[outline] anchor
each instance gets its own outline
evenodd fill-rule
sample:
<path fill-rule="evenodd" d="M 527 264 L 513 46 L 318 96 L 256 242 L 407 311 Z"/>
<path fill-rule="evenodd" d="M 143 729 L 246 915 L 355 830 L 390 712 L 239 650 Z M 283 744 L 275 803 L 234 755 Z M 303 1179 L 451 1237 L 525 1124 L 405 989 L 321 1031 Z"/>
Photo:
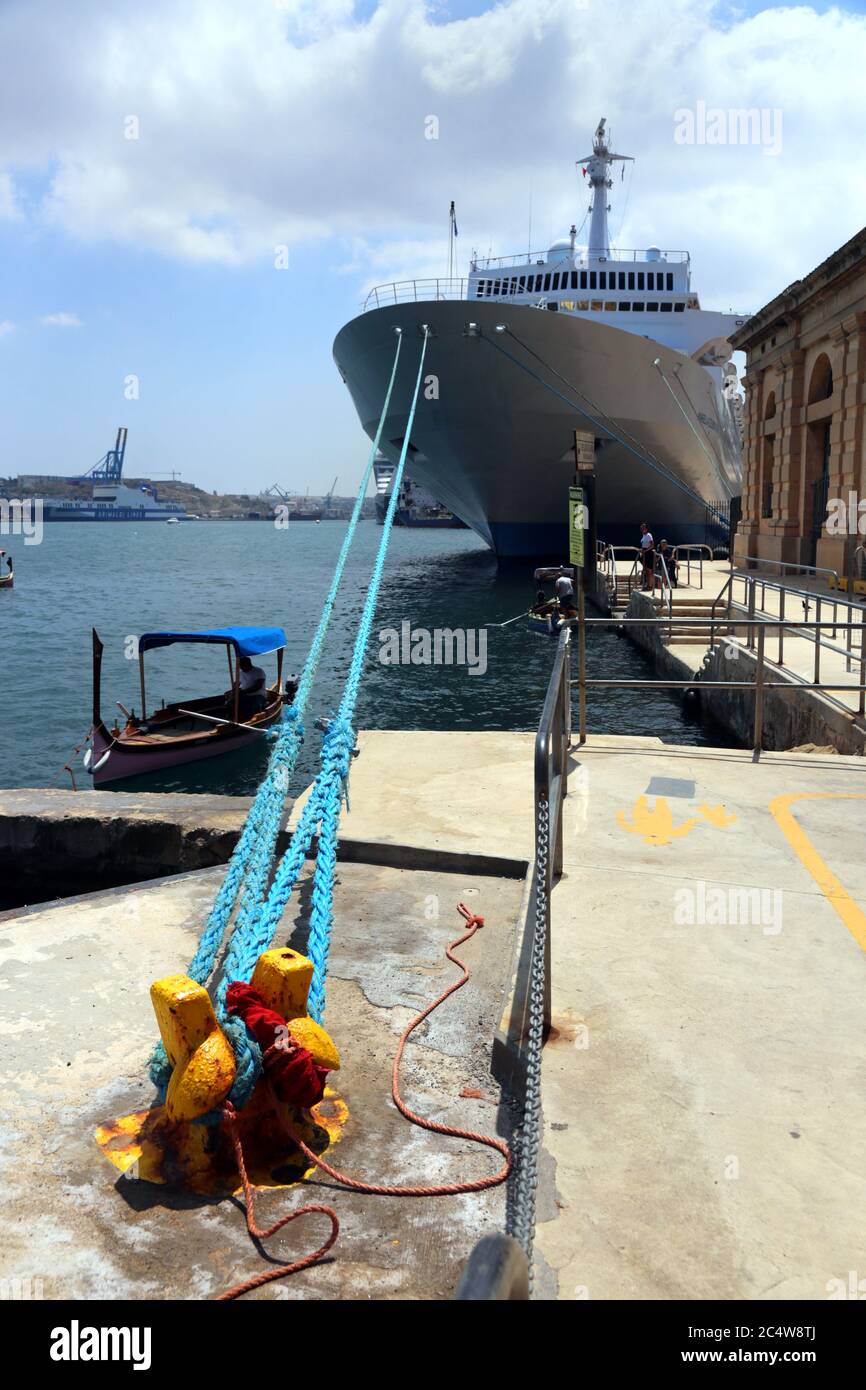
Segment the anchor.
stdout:
<path fill-rule="evenodd" d="M 150 990 L 156 1021 L 173 1072 L 162 1104 L 97 1127 L 96 1140 L 101 1151 L 122 1174 L 153 1183 L 185 1186 L 198 1193 L 210 1195 L 234 1191 L 240 1182 L 232 1144 L 216 1117 L 235 1080 L 236 1066 L 233 1049 L 218 1022 L 207 990 L 187 976 L 178 974 L 155 981 Z M 247 1103 L 237 1114 L 237 1125 L 250 1178 L 258 1186 L 281 1186 L 301 1180 L 312 1167 L 289 1135 L 293 1131 L 317 1154 L 339 1139 L 348 1111 L 344 1103 L 327 1084 L 322 1099 L 309 1109 L 278 1098 L 278 1086 L 261 1076 Z M 272 1010 L 286 1025 L 268 1052 L 288 1054 L 328 1073 L 339 1070 L 340 1055 L 328 1033 L 307 1014 L 308 994 L 313 975 L 313 962 L 288 947 L 265 951 L 257 961 L 250 987 L 234 986 L 260 1010 Z"/>

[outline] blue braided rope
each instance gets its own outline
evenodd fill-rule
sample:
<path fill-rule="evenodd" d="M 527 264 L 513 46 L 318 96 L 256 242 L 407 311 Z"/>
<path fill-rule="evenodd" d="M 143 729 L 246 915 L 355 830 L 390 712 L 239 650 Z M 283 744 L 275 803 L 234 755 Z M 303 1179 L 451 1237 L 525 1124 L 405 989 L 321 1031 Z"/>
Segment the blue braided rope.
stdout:
<path fill-rule="evenodd" d="M 235 1051 L 238 1072 L 229 1098 L 238 1109 L 246 1103 L 261 1069 L 261 1059 L 246 1030 L 225 1012 L 225 998 L 230 981 L 250 978 L 260 954 L 270 945 L 317 830 L 320 826 L 307 952 L 315 968 L 307 1007 L 311 1017 L 320 1022 L 324 1008 L 324 991 L 333 915 L 333 885 L 339 817 L 355 743 L 352 723 L 368 641 L 372 627 L 421 383 L 428 336 L 425 332 L 410 412 L 378 550 L 356 638 L 350 668 L 337 716 L 331 721 L 323 737 L 320 770 L 285 855 L 278 866 L 269 893 L 258 916 L 235 930 L 229 943 L 216 996 L 217 1016 Z"/>
<path fill-rule="evenodd" d="M 304 736 L 303 720 L 352 543 L 358 525 L 390 403 L 402 346 L 402 332 L 397 332 L 397 343 L 389 383 L 376 431 L 322 612 L 307 656 L 293 704 L 285 708 L 264 779 L 258 789 L 187 973 L 201 985 L 210 977 L 239 893 L 244 892 L 233 931 L 244 933 L 260 912 L 274 855 L 287 794 Z M 172 1071 L 161 1040 L 156 1044 L 150 1062 L 150 1078 L 163 1095 Z"/>

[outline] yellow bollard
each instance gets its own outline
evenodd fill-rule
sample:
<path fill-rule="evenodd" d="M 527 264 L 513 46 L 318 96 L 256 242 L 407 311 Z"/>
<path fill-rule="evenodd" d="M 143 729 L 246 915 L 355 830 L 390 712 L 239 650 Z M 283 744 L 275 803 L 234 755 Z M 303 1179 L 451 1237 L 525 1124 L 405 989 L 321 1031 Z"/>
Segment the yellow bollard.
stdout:
<path fill-rule="evenodd" d="M 167 1089 L 165 1104 L 166 1113 L 171 1120 L 193 1120 L 218 1107 L 229 1093 L 236 1075 L 236 1065 L 233 1050 L 219 1027 L 207 991 L 186 976 L 174 975 L 155 982 L 150 992 L 159 1030 L 173 1073 Z"/>
<path fill-rule="evenodd" d="M 232 1148 L 222 1131 L 191 1122 L 219 1107 L 233 1086 L 237 1068 L 230 1044 L 218 1024 L 207 991 L 184 975 L 172 975 L 153 983 L 151 997 L 162 1041 L 173 1070 L 164 1105 L 123 1117 L 96 1129 L 97 1144 L 117 1169 L 151 1182 L 180 1184 L 202 1194 L 236 1190 L 238 1179 Z M 238 1126 L 251 1180 L 257 1185 L 280 1185 L 301 1179 L 308 1170 L 308 1162 L 287 1135 L 286 1122 L 318 1153 L 340 1138 L 348 1112 L 344 1102 L 328 1087 L 321 1103 L 308 1112 L 277 1102 L 263 1078 L 238 1116 Z M 332 1071 L 340 1067 L 339 1051 L 326 1031 L 305 1013 L 314 966 L 307 958 L 288 948 L 276 948 L 260 955 L 251 983 L 268 1005 L 284 1018 L 291 1037 L 311 1054 L 314 1061 Z"/>
<path fill-rule="evenodd" d="M 290 1036 L 309 1052 L 316 1063 L 332 1071 L 340 1068 L 340 1060 L 338 1050 L 327 1032 L 306 1014 L 308 993 L 313 973 L 312 962 L 289 948 L 267 950 L 259 958 L 250 984 L 262 995 L 267 1004 L 286 1020 Z"/>

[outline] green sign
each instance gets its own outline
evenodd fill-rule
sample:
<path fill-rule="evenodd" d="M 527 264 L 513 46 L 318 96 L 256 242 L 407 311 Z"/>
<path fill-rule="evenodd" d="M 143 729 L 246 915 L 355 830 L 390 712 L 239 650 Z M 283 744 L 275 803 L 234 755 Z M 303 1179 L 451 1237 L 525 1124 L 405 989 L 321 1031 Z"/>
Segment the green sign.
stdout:
<path fill-rule="evenodd" d="M 585 560 L 584 538 L 586 522 L 586 511 L 583 488 L 572 486 L 569 490 L 569 560 L 572 565 L 583 568 Z"/>

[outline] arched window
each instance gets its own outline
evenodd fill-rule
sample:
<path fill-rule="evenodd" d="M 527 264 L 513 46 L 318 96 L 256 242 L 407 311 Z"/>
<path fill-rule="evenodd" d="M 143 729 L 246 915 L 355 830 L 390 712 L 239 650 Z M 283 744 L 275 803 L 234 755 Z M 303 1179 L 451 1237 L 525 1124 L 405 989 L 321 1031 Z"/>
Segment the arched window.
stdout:
<path fill-rule="evenodd" d="M 808 397 L 808 405 L 828 399 L 833 395 L 833 376 L 832 367 L 827 354 L 822 353 L 816 361 L 813 367 L 810 379 Z"/>

